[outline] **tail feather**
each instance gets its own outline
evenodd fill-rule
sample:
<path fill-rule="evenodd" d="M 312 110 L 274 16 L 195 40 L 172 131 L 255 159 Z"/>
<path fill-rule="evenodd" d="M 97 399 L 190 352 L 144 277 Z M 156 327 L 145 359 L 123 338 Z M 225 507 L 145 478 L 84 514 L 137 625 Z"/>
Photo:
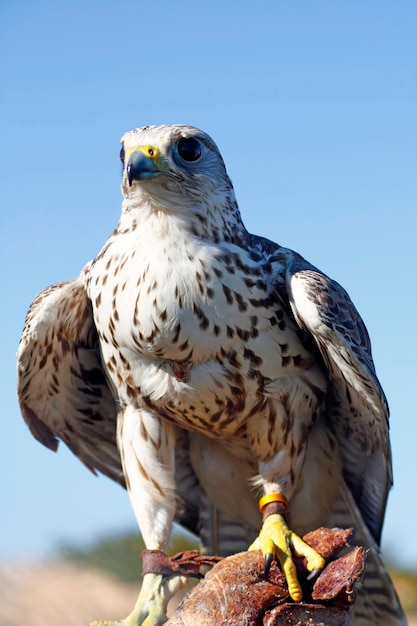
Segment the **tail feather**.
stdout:
<path fill-rule="evenodd" d="M 352 622 L 353 626 L 369 626 L 373 625 L 394 626 L 407 626 L 407 621 L 390 577 L 381 559 L 379 547 L 369 531 L 353 498 L 348 488 L 344 483 L 341 496 L 336 502 L 328 523 L 329 526 L 347 527 L 354 526 L 356 533 L 355 538 L 351 541 L 351 545 L 362 545 L 367 551 L 367 557 L 364 578 L 358 592 L 358 596 L 351 613 Z"/>
<path fill-rule="evenodd" d="M 213 554 L 221 556 L 226 556 L 247 550 L 248 547 L 255 539 L 259 530 L 251 526 L 245 524 L 236 519 L 232 519 L 217 508 L 211 503 L 206 494 L 202 491 L 201 498 L 199 533 L 202 545 L 202 552 L 206 554 Z"/>

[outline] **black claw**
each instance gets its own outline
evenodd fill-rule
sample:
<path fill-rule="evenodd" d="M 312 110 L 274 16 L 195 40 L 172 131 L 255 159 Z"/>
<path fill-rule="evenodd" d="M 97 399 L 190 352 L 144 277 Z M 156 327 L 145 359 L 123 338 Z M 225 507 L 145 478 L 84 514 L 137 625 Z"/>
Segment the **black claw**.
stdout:
<path fill-rule="evenodd" d="M 267 577 L 272 563 L 273 559 L 274 558 L 272 553 L 268 553 L 265 555 L 264 562 L 264 576 Z"/>
<path fill-rule="evenodd" d="M 322 571 L 322 569 L 320 568 L 316 568 L 312 571 L 311 571 L 307 577 L 308 582 L 312 582 L 316 580 Z"/>

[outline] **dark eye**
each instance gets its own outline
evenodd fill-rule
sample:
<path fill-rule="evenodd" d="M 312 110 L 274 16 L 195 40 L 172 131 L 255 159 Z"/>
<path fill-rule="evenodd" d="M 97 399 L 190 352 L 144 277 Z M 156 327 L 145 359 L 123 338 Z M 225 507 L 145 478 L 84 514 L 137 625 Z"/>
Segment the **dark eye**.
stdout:
<path fill-rule="evenodd" d="M 125 155 L 124 145 L 123 145 L 120 151 L 120 159 L 123 165 L 124 165 Z"/>
<path fill-rule="evenodd" d="M 178 141 L 177 148 L 178 154 L 184 161 L 191 162 L 195 161 L 199 159 L 201 155 L 201 147 L 200 143 L 197 139 L 193 138 L 185 138 Z"/>

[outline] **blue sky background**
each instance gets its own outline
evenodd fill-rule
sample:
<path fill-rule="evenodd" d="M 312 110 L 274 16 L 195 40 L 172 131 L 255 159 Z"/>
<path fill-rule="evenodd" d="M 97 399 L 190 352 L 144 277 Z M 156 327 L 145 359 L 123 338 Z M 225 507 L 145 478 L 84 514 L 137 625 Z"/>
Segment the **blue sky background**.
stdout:
<path fill-rule="evenodd" d="M 34 296 L 47 285 L 76 276 L 85 263 L 95 256 L 118 221 L 121 199 L 120 189 L 119 137 L 130 128 L 155 123 L 191 123 L 211 133 L 223 153 L 247 228 L 294 249 L 343 284 L 358 307 L 370 331 L 377 371 L 390 402 L 395 481 L 386 518 L 383 546 L 400 564 L 417 570 L 417 542 L 410 543 L 417 514 L 417 368 L 416 364 L 417 258 L 417 97 L 416 46 L 417 4 L 411 1 L 360 1 L 340 2 L 264 0 L 259 2 L 102 0 L 61 2 L 3 1 L 0 10 L 1 64 L 0 229 L 1 305 L 1 361 L 2 431 L 0 439 L 0 560 L 47 555 L 62 541 L 89 541 L 107 532 L 136 528 L 127 493 L 104 477 L 95 478 L 61 445 L 57 456 L 34 441 L 20 416 L 15 393 L 15 353 L 27 309 Z"/>

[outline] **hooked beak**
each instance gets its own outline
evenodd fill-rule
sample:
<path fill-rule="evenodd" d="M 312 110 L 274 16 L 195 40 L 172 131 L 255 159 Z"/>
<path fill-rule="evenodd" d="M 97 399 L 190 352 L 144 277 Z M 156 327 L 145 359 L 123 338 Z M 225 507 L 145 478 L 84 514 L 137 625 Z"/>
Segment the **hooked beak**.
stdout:
<path fill-rule="evenodd" d="M 129 186 L 132 186 L 132 181 L 145 181 L 153 178 L 162 172 L 157 162 L 159 154 L 159 150 L 151 146 L 139 146 L 131 149 L 128 159 L 126 170 Z"/>

